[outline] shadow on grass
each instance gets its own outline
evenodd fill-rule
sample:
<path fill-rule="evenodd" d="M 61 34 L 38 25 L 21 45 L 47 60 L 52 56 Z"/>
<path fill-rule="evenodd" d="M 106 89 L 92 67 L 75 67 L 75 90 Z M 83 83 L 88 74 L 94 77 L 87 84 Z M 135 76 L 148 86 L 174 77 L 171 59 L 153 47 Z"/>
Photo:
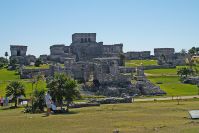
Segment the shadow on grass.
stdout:
<path fill-rule="evenodd" d="M 57 112 L 53 113 L 48 116 L 45 114 L 42 115 L 42 117 L 49 117 L 51 115 L 55 116 L 58 115 L 69 115 L 78 114 L 80 112 L 70 111 L 68 112 Z"/>
<path fill-rule="evenodd" d="M 0 108 L 0 110 L 6 110 L 17 109 L 24 108 L 22 107 L 16 107 L 12 106 L 10 107 L 6 107 Z"/>

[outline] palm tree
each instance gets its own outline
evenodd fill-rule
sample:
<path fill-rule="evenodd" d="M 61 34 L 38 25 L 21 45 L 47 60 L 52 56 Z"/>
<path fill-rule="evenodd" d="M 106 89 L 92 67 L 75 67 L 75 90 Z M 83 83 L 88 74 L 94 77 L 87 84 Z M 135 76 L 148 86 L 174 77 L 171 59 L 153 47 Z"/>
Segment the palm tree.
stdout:
<path fill-rule="evenodd" d="M 75 98 L 80 97 L 80 93 L 79 90 L 76 89 L 77 85 L 77 82 L 69 77 L 65 74 L 62 73 L 60 74 L 57 73 L 53 78 L 53 79 L 47 82 L 47 88 L 49 88 L 50 95 L 52 96 L 52 100 L 58 104 L 62 109 L 63 104 L 63 100 L 66 100 L 67 104 L 67 111 L 69 111 L 69 105 Z"/>
<path fill-rule="evenodd" d="M 35 100 L 35 98 L 33 98 L 38 96 L 37 93 L 41 93 L 42 95 L 43 91 L 39 91 L 37 90 L 38 88 L 39 81 L 41 81 L 45 80 L 44 74 L 43 76 L 40 72 L 38 75 L 32 77 L 31 84 L 32 82 L 32 95 L 31 93 L 32 97 L 31 95 L 32 108 L 32 112 L 36 111 L 35 110 L 34 106 L 35 102 L 37 103 L 39 102 L 33 100 Z M 35 89 L 34 87 L 35 84 Z"/>
<path fill-rule="evenodd" d="M 17 107 L 17 98 L 21 96 L 25 96 L 25 90 L 24 85 L 20 82 L 16 81 L 12 81 L 6 88 L 6 96 L 8 97 L 12 96 L 15 103 L 15 107 Z"/>

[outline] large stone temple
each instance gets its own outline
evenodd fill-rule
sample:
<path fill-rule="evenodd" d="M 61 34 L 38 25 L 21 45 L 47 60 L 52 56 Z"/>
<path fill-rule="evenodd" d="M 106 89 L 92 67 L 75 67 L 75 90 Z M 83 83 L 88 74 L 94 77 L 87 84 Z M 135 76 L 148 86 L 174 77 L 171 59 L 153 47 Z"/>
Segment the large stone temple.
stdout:
<path fill-rule="evenodd" d="M 89 61 L 94 58 L 109 57 L 117 57 L 121 54 L 123 53 L 123 44 L 104 45 L 103 42 L 96 42 L 96 33 L 76 33 L 72 35 L 72 44 L 71 42 L 70 46 L 66 46 L 63 44 L 54 45 L 50 47 L 50 53 L 49 60 L 58 62 L 63 63 L 68 58 L 75 58 L 76 61 Z"/>

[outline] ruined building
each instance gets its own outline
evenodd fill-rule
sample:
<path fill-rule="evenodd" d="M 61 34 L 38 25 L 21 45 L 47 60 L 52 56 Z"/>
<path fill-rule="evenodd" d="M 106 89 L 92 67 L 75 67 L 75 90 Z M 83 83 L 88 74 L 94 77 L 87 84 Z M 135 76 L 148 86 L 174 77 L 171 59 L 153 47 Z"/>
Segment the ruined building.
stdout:
<path fill-rule="evenodd" d="M 134 69 L 125 67 L 121 65 L 122 63 L 121 55 L 123 54 L 123 44 L 103 45 L 103 42 L 96 42 L 96 33 L 76 33 L 72 35 L 72 42 L 70 46 L 65 46 L 64 44 L 54 45 L 50 47 L 50 55 L 41 55 L 40 58 L 42 61 L 51 63 L 49 69 L 21 69 L 21 78 L 31 78 L 39 73 L 43 74 L 47 77 L 52 76 L 56 73 L 65 73 L 77 80 L 81 82 L 85 85 L 83 89 L 96 92 L 99 94 L 110 96 L 121 96 L 122 92 L 128 95 L 141 94 L 150 95 L 161 94 L 165 94 L 157 87 L 148 81 L 144 76 L 144 71 L 140 70 L 136 78 L 137 79 L 136 83 L 132 83 Z M 26 53 L 27 47 L 24 47 L 24 51 L 19 51 L 17 58 L 19 55 L 26 59 Z M 139 55 L 143 58 L 147 57 L 151 54 L 147 52 L 143 52 L 143 53 Z M 85 86 L 89 81 L 93 86 Z M 57 64 L 53 65 L 51 62 L 60 62 Z M 65 63 L 61 67 L 60 63 Z"/>
<path fill-rule="evenodd" d="M 161 65 L 169 64 L 172 65 L 176 66 L 177 65 L 184 65 L 185 63 L 185 55 L 184 55 L 180 53 L 175 53 L 175 49 L 173 48 L 155 48 L 154 51 L 154 55 L 157 60 L 158 60 L 158 64 Z"/>
<path fill-rule="evenodd" d="M 96 42 L 96 33 L 76 33 L 72 35 L 72 42 L 70 46 L 66 46 L 62 44 L 58 45 L 54 45 L 50 47 L 50 53 L 49 60 L 55 61 L 57 62 L 64 63 L 66 57 L 67 58 L 75 58 L 76 61 L 89 61 L 93 59 L 93 58 L 108 57 L 118 57 L 122 52 L 123 54 L 123 44 L 105 45 L 103 45 L 103 42 Z"/>
<path fill-rule="evenodd" d="M 21 64 L 29 65 L 31 62 L 35 62 L 36 61 L 36 57 L 33 55 L 26 55 L 27 50 L 27 46 L 19 45 L 11 45 L 10 47 L 11 55 L 10 60 L 16 60 L 16 63 Z"/>

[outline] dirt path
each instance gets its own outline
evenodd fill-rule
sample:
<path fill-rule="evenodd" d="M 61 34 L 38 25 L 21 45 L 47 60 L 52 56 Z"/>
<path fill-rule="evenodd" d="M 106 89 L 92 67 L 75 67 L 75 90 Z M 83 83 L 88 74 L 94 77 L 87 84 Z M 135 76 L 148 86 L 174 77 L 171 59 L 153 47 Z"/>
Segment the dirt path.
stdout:
<path fill-rule="evenodd" d="M 170 97 L 164 97 L 160 98 L 162 97 L 158 98 L 134 98 L 134 100 L 135 102 L 140 101 L 154 101 L 158 100 L 156 101 L 169 100 L 182 99 L 188 99 L 199 98 L 199 95 L 194 95 L 192 96 L 184 96 L 176 97 L 178 96 Z"/>

